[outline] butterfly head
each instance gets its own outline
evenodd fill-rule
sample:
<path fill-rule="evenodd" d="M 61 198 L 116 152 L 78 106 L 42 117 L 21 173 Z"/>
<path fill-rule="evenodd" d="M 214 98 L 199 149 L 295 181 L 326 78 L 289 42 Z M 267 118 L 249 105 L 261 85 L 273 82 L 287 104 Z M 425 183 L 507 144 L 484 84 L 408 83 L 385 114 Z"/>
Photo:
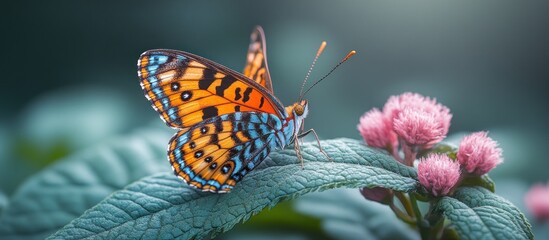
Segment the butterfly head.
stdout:
<path fill-rule="evenodd" d="M 302 100 L 299 102 L 297 102 L 290 106 L 286 107 L 287 115 L 288 113 L 289 118 L 293 118 L 295 122 L 298 127 L 295 129 L 299 129 L 299 128 L 303 123 L 308 114 L 308 104 L 307 100 Z"/>
<path fill-rule="evenodd" d="M 293 106 L 293 113 L 296 118 L 306 118 L 306 117 L 308 113 L 308 104 L 307 100 L 302 100 L 298 103 L 295 103 Z"/>

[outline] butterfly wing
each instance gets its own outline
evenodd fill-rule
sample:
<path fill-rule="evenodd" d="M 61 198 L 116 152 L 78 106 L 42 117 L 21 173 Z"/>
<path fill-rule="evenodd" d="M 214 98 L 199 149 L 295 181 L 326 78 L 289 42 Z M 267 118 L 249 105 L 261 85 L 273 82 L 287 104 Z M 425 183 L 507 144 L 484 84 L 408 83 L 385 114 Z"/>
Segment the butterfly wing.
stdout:
<path fill-rule="evenodd" d="M 138 72 L 145 95 L 150 101 L 155 109 L 168 126 L 181 129 L 190 127 L 210 118 L 236 112 L 260 112 L 284 116 L 284 109 L 280 101 L 259 84 L 239 73 L 214 62 L 190 53 L 173 50 L 151 50 L 142 54 L 138 62 Z"/>
<path fill-rule="evenodd" d="M 271 93 L 273 93 L 273 89 L 270 74 L 268 69 L 266 51 L 266 45 L 264 33 L 263 29 L 257 25 L 250 35 L 250 42 L 247 55 L 246 64 L 243 71 L 244 75 L 253 80 L 267 89 Z"/>
<path fill-rule="evenodd" d="M 175 174 L 191 185 L 204 191 L 219 192 L 229 192 L 241 178 L 257 166 L 269 153 L 272 147 L 276 145 L 276 129 L 281 128 L 281 120 L 275 115 L 266 113 L 248 112 L 237 112 L 239 113 L 228 114 L 208 119 L 188 129 L 177 132 L 171 140 L 169 146 L 168 155 Z"/>

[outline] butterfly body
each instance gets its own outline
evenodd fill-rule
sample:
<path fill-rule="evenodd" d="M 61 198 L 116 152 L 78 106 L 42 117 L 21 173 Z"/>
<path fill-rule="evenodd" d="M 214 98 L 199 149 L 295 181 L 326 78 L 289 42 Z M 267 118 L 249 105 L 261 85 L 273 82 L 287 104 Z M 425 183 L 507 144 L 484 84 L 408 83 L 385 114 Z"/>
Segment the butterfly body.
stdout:
<path fill-rule="evenodd" d="M 297 138 L 308 112 L 308 104 L 306 99 L 285 108 L 274 95 L 266 61 L 265 43 L 262 29 L 258 27 L 252 33 L 244 75 L 212 61 L 190 53 L 173 50 L 152 50 L 144 52 L 138 60 L 138 74 L 141 80 L 141 86 L 153 107 L 168 126 L 179 130 L 169 142 L 168 157 L 175 174 L 191 185 L 204 191 L 219 192 L 229 192 L 237 182 L 264 160 L 273 149 L 281 149 L 290 144 Z"/>

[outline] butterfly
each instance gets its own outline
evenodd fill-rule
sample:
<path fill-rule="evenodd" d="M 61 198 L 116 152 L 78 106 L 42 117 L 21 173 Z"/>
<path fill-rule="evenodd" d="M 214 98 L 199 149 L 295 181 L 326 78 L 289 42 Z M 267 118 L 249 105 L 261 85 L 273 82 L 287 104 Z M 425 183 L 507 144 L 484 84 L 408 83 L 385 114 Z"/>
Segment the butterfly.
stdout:
<path fill-rule="evenodd" d="M 140 57 L 137 64 L 140 83 L 146 97 L 167 125 L 178 130 L 169 143 L 167 154 L 175 174 L 188 184 L 201 190 L 217 193 L 225 193 L 231 191 L 237 182 L 261 163 L 272 150 L 285 148 L 299 137 L 314 130 L 303 132 L 302 127 L 308 112 L 308 101 L 303 99 L 285 108 L 274 94 L 270 75 L 267 63 L 265 37 L 262 28 L 257 26 L 252 32 L 243 73 L 239 73 L 220 64 L 188 52 L 161 49 L 145 51 Z M 300 149 L 296 141 L 296 153 Z"/>

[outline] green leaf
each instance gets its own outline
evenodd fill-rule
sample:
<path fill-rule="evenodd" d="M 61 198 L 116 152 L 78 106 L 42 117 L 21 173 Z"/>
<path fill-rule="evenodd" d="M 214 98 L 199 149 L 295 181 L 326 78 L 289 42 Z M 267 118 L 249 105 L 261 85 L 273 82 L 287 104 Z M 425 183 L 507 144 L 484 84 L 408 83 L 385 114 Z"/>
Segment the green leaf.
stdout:
<path fill-rule="evenodd" d="M 51 91 L 38 95 L 18 113 L 3 113 L 4 118 L 0 119 L 0 188 L 6 195 L 11 196 L 20 185 L 29 177 L 58 160 L 63 159 L 85 148 L 107 140 L 112 136 L 116 135 L 142 125 L 154 116 L 153 111 L 146 111 L 151 113 L 149 117 L 143 117 L 140 113 L 144 112 L 144 100 L 141 94 L 136 94 L 116 84 L 104 85 L 92 85 L 84 84 Z M 155 122 L 161 123 L 156 116 Z"/>
<path fill-rule="evenodd" d="M 494 193 L 495 193 L 495 184 L 493 180 L 487 175 L 489 174 L 487 174 L 480 176 L 472 175 L 466 176 L 466 177 L 462 179 L 461 186 L 468 186 L 470 187 L 479 186 L 487 189 Z"/>
<path fill-rule="evenodd" d="M 457 147 L 450 143 L 443 142 L 436 145 L 432 148 L 425 151 L 419 153 L 418 157 L 424 157 L 429 154 L 433 153 L 440 154 L 444 154 L 451 158 L 451 159 L 456 160 L 457 158 Z"/>
<path fill-rule="evenodd" d="M 323 219 L 323 228 L 332 238 L 337 239 L 416 239 L 420 236 L 415 231 L 398 219 L 388 206 L 375 202 L 367 200 L 359 193 L 358 189 L 336 189 L 323 192 L 308 194 L 296 200 L 295 208 L 303 213 Z"/>
<path fill-rule="evenodd" d="M 90 148 L 58 162 L 24 182 L 11 198 L 9 206 L 0 214 L 0 235 L 2 239 L 18 239 L 22 237 L 29 239 L 44 239 L 98 203 L 114 191 L 121 189 L 130 183 L 143 177 L 156 173 L 169 171 L 169 164 L 165 156 L 166 146 L 171 132 L 146 129 L 137 132 L 128 137 L 115 138 L 102 145 Z"/>
<path fill-rule="evenodd" d="M 450 197 L 444 197 L 437 203 L 437 209 L 441 212 L 450 220 L 462 239 L 533 239 L 530 225 L 524 216 L 513 204 L 482 187 L 464 187 L 459 189 Z"/>
<path fill-rule="evenodd" d="M 53 235 L 51 239 L 112 238 L 124 236 L 124 238 L 179 238 L 183 239 L 212 237 L 231 228 L 240 221 L 246 220 L 266 207 L 271 207 L 283 200 L 294 198 L 309 192 L 340 187 L 356 188 L 366 186 L 379 186 L 406 192 L 415 190 L 418 185 L 415 169 L 400 164 L 384 153 L 368 148 L 356 140 L 340 139 L 323 141 L 322 146 L 333 159 L 333 163 L 329 161 L 319 152 L 317 144 L 307 143 L 302 146 L 304 161 L 303 167 L 297 158 L 293 149 L 273 152 L 258 168 L 251 172 L 228 194 L 215 194 L 199 191 L 189 187 L 171 173 L 167 173 L 145 178 L 112 195 Z"/>

